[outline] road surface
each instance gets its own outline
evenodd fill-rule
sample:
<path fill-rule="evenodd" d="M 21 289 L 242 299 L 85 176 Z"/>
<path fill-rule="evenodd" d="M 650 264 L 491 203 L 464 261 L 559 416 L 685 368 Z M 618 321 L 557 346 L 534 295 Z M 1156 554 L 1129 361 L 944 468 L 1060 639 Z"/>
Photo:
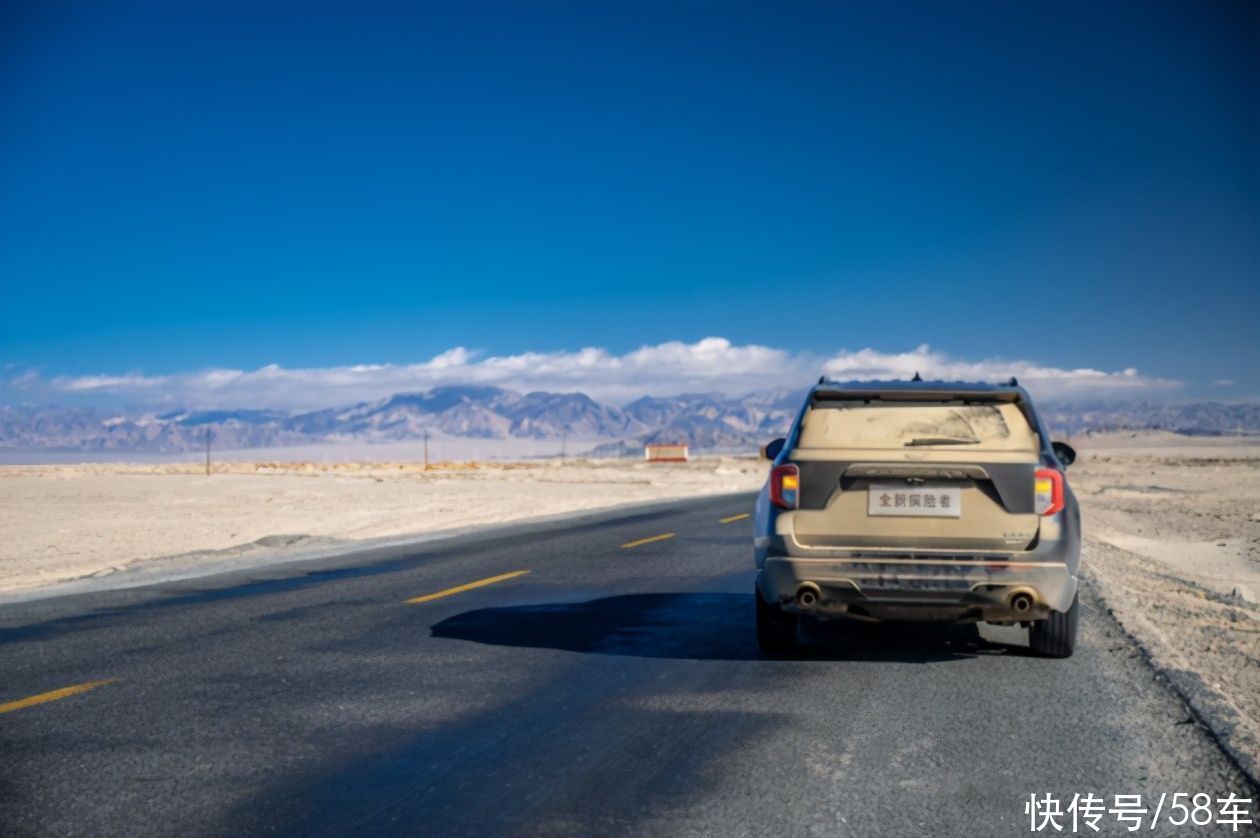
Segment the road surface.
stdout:
<path fill-rule="evenodd" d="M 0 834 L 116 835 L 549 834 L 865 835 L 870 834 L 1027 835 L 1029 794 L 1142 794 L 1152 802 L 1162 793 L 1254 794 L 1176 697 L 1157 681 L 1088 589 L 1079 652 L 1070 660 L 1042 660 L 983 638 L 974 630 L 837 627 L 811 630 L 805 650 L 789 659 L 760 659 L 753 638 L 750 496 L 727 496 L 591 517 L 204 579 L 0 607 Z M 1163 823 L 1144 834 L 1187 834 Z"/>

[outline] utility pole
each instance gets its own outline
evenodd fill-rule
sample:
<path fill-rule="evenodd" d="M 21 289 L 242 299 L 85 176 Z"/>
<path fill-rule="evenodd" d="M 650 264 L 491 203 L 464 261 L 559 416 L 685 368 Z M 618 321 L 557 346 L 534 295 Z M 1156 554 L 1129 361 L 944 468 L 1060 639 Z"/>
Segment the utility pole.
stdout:
<path fill-rule="evenodd" d="M 206 476 L 210 476 L 211 472 L 211 443 L 212 433 L 211 429 L 207 426 L 205 434 L 206 451 L 205 452 L 205 464 Z"/>
<path fill-rule="evenodd" d="M 429 440 L 429 431 L 426 429 L 424 433 L 424 470 L 429 471 L 429 450 L 428 446 Z"/>

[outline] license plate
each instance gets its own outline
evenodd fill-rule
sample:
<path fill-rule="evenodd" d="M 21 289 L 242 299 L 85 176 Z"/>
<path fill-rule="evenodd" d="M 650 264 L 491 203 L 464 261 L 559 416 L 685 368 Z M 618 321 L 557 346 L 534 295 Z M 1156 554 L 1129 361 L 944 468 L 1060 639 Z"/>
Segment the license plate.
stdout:
<path fill-rule="evenodd" d="M 904 484 L 871 484 L 868 489 L 868 516 L 937 517 L 961 517 L 961 489 L 947 487 L 915 486 Z"/>

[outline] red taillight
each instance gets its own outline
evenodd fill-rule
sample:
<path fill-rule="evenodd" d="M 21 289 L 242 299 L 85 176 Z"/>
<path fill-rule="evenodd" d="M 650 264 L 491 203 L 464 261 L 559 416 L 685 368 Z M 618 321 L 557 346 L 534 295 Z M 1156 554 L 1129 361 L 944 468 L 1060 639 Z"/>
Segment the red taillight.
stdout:
<path fill-rule="evenodd" d="M 770 474 L 770 498 L 773 504 L 783 509 L 796 509 L 799 504 L 799 470 L 797 466 L 792 464 L 775 466 Z"/>
<path fill-rule="evenodd" d="M 1062 474 L 1058 470 L 1052 469 L 1038 469 L 1035 473 L 1035 509 L 1038 514 L 1044 516 L 1055 514 L 1064 508 L 1064 490 Z"/>

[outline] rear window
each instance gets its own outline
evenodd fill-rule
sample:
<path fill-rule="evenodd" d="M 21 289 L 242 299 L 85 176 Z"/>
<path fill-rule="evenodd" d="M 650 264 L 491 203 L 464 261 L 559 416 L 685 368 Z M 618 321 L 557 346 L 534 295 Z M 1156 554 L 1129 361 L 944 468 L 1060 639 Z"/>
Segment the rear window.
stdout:
<path fill-rule="evenodd" d="M 914 447 L 934 448 L 957 447 L 972 450 L 1037 451 L 1038 439 L 1020 409 L 1014 404 L 969 405 L 930 403 L 868 404 L 856 402 L 819 402 L 810 407 L 802 422 L 798 447 L 811 448 L 880 449 Z"/>

